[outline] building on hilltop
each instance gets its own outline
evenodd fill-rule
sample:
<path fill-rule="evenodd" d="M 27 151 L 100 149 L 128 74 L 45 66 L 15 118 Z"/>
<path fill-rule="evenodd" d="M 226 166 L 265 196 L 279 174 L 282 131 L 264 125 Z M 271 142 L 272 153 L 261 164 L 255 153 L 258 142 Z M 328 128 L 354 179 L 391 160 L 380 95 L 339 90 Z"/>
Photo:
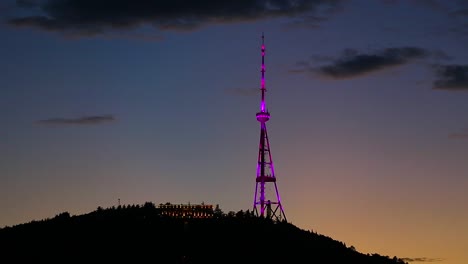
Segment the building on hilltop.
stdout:
<path fill-rule="evenodd" d="M 213 205 L 208 205 L 203 203 L 199 204 L 176 204 L 166 203 L 164 204 L 159 204 L 158 207 L 162 216 L 168 216 L 176 218 L 212 218 L 214 212 Z"/>

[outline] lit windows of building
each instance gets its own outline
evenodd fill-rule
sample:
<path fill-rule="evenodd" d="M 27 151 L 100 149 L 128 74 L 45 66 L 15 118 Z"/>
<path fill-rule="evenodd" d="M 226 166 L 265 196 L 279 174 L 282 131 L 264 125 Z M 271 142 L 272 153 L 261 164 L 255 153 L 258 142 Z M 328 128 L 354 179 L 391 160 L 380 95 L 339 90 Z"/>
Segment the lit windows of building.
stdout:
<path fill-rule="evenodd" d="M 213 209 L 213 205 L 207 205 L 203 203 L 201 204 L 176 204 L 166 203 L 164 204 L 159 204 L 158 208 L 159 208 L 161 215 L 166 216 L 177 218 L 212 218 L 214 210 Z"/>

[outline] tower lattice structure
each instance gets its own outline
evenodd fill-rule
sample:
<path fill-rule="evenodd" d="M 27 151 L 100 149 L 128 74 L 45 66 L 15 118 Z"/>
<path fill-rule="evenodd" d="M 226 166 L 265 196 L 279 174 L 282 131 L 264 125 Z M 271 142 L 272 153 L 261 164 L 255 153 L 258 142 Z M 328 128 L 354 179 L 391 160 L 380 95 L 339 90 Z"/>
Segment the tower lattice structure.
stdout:
<path fill-rule="evenodd" d="M 275 172 L 271 152 L 267 131 L 266 123 L 270 118 L 270 113 L 266 107 L 265 94 L 266 90 L 265 83 L 265 51 L 264 36 L 262 33 L 262 40 L 261 53 L 262 57 L 261 72 L 261 99 L 260 110 L 256 115 L 257 121 L 260 121 L 260 139 L 258 156 L 255 193 L 254 198 L 253 211 L 255 215 L 268 218 L 279 221 L 286 221 L 286 218 L 281 201 L 277 185 L 277 180 L 275 176 Z"/>

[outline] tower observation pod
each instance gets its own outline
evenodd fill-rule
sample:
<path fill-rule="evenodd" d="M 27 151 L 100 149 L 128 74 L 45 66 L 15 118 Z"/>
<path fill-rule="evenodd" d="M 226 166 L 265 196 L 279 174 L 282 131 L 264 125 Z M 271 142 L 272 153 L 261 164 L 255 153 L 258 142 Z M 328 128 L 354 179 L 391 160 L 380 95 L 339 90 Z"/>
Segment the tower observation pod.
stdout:
<path fill-rule="evenodd" d="M 287 221 L 281 201 L 277 185 L 277 180 L 275 174 L 268 136 L 267 132 L 266 123 L 270 118 L 270 114 L 266 107 L 265 95 L 266 91 L 265 80 L 265 51 L 264 36 L 262 33 L 262 40 L 261 53 L 262 57 L 261 72 L 261 99 L 260 110 L 256 115 L 257 122 L 260 122 L 260 140 L 258 154 L 255 194 L 254 195 L 253 211 L 255 215 L 278 221 Z"/>

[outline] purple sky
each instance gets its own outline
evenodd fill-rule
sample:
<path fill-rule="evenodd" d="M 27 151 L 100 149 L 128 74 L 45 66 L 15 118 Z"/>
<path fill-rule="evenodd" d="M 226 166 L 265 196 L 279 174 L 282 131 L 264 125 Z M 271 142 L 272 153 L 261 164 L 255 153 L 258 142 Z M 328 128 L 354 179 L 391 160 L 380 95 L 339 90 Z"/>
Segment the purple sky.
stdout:
<path fill-rule="evenodd" d="M 261 34 L 265 33 L 266 55 L 266 98 L 271 117 L 267 125 L 279 191 L 288 220 L 301 228 L 315 231 L 354 246 L 359 252 L 401 257 L 413 262 L 435 262 L 443 264 L 468 264 L 468 102 L 468 1 L 400 0 L 305 1 L 280 0 L 232 1 L 142 1 L 136 6 L 134 1 L 86 0 L 5 0 L 0 3 L 0 81 L 0 216 L 0 227 L 51 217 L 63 211 L 78 214 L 116 205 L 119 199 L 123 204 L 164 203 L 217 203 L 225 212 L 252 209 L 260 128 L 255 117 L 260 101 Z"/>

